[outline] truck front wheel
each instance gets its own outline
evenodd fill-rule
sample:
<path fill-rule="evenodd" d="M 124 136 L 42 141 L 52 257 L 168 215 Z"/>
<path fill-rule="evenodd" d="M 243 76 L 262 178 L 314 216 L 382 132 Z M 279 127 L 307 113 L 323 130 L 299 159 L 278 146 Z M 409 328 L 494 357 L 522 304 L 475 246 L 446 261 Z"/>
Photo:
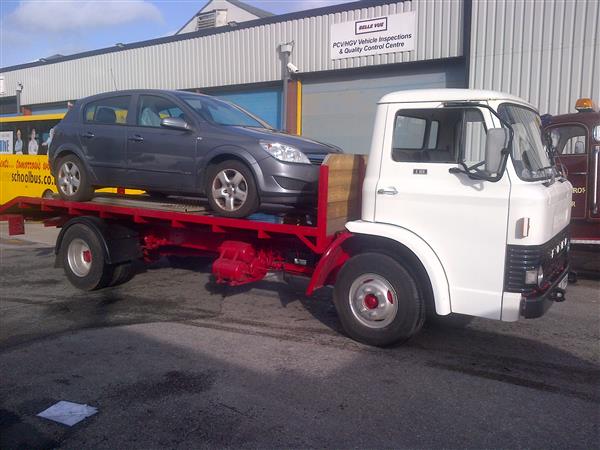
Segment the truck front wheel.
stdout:
<path fill-rule="evenodd" d="M 377 253 L 364 253 L 353 257 L 344 265 L 339 274 L 334 288 L 334 302 L 342 325 L 347 334 L 355 340 L 371 345 L 386 346 L 406 340 L 418 332 L 425 321 L 425 304 L 418 291 L 416 282 L 407 270 L 396 260 L 386 255 Z"/>

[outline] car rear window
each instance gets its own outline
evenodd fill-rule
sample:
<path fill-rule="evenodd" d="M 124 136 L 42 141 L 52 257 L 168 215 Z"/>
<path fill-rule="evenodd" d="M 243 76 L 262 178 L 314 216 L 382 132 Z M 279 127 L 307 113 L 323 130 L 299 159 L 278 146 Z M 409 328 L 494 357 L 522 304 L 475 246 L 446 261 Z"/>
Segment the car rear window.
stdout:
<path fill-rule="evenodd" d="M 108 125 L 113 124 L 118 125 L 122 125 L 126 124 L 130 101 L 131 96 L 120 96 L 116 97 L 105 98 L 88 103 L 85 107 L 84 112 L 84 122 Z"/>

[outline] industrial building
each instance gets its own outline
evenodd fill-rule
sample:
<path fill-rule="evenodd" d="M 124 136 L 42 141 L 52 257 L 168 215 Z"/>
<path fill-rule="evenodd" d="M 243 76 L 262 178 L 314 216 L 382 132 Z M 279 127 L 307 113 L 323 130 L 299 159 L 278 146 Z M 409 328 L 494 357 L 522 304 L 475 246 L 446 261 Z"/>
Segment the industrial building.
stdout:
<path fill-rule="evenodd" d="M 0 78 L 4 87 L 0 102 L 1 112 L 31 114 L 65 111 L 67 102 L 104 91 L 139 88 L 183 89 L 212 94 L 234 101 L 277 127 L 337 145 L 350 152 L 368 153 L 376 101 L 390 91 L 420 88 L 463 87 L 499 90 L 520 96 L 537 106 L 541 113 L 557 114 L 572 111 L 576 98 L 591 97 L 600 104 L 600 3 L 595 0 L 548 0 L 544 1 L 464 0 L 362 1 L 275 16 L 239 2 L 220 2 L 212 0 L 174 35 L 147 41 L 123 44 L 78 54 L 63 56 L 0 69 Z"/>

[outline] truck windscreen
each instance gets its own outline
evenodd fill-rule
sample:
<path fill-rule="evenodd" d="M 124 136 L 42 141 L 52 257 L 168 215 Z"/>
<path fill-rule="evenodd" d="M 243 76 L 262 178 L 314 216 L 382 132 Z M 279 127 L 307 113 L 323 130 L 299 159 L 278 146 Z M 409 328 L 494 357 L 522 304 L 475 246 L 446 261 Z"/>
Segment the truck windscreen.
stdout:
<path fill-rule="evenodd" d="M 542 133 L 541 120 L 538 114 L 534 111 L 526 107 L 514 104 L 505 103 L 500 106 L 499 111 L 500 116 L 512 126 L 514 133 L 512 147 L 512 158 L 517 174 L 522 180 L 529 181 L 547 179 L 556 174 L 554 164 L 542 140 Z"/>

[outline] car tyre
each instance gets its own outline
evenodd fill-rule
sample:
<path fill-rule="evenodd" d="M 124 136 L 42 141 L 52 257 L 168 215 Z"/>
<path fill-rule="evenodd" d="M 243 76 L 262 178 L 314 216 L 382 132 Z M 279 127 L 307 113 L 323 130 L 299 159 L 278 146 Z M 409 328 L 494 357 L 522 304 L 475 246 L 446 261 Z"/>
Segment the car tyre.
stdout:
<path fill-rule="evenodd" d="M 91 200 L 94 192 L 93 186 L 91 185 L 89 176 L 81 160 L 76 155 L 70 154 L 58 160 L 55 181 L 60 197 L 65 200 L 82 202 Z"/>
<path fill-rule="evenodd" d="M 207 179 L 206 194 L 211 208 L 216 214 L 226 217 L 239 218 L 248 216 L 257 210 L 260 203 L 255 180 L 252 172 L 245 164 L 237 160 L 228 160 L 215 165 L 209 166 L 207 173 Z"/>
<path fill-rule="evenodd" d="M 389 256 L 379 253 L 364 253 L 352 257 L 342 268 L 335 283 L 334 294 L 334 303 L 343 328 L 348 335 L 357 341 L 376 346 L 386 346 L 407 340 L 421 329 L 425 320 L 425 303 L 418 290 L 417 283 L 408 270 L 397 261 Z"/>

